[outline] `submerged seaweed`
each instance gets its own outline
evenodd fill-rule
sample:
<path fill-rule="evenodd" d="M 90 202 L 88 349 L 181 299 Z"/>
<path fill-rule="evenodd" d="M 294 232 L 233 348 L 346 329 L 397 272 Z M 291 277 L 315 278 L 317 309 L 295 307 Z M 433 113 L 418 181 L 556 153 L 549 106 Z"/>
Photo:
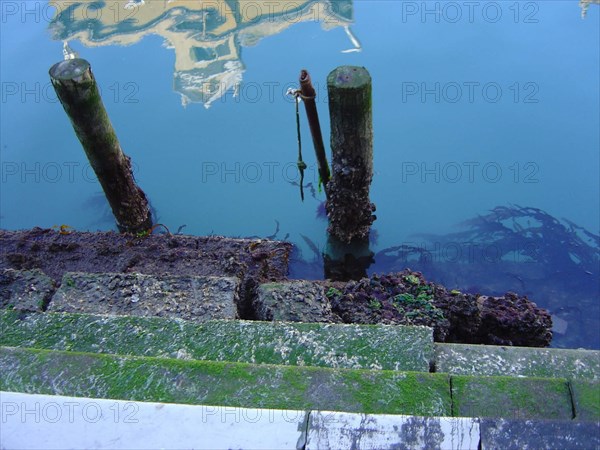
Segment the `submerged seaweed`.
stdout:
<path fill-rule="evenodd" d="M 565 281 L 585 280 L 585 284 L 598 277 L 600 260 L 600 237 L 567 220 L 561 222 L 540 209 L 516 206 L 496 207 L 488 214 L 464 221 L 460 224 L 465 230 L 444 235 L 424 234 L 414 235 L 423 241 L 421 246 L 405 244 L 384 249 L 376 255 L 377 266 L 394 266 L 400 263 L 416 262 L 423 265 L 431 265 L 448 263 L 457 264 L 493 264 L 495 269 L 503 265 L 518 264 L 522 268 L 535 268 L 539 275 L 550 276 L 558 274 L 567 277 Z"/>
<path fill-rule="evenodd" d="M 556 327 L 555 345 L 575 348 L 580 346 L 600 348 L 598 324 L 600 313 L 600 237 L 566 219 L 560 220 L 537 208 L 512 205 L 496 207 L 488 213 L 462 222 L 460 231 L 443 235 L 425 234 L 415 235 L 420 244 L 402 244 L 384 249 L 376 254 L 373 271 L 399 271 L 409 266 L 424 273 L 427 277 L 450 288 L 456 288 L 466 292 L 499 295 L 509 290 L 530 296 L 541 306 L 550 310 L 555 316 Z"/>

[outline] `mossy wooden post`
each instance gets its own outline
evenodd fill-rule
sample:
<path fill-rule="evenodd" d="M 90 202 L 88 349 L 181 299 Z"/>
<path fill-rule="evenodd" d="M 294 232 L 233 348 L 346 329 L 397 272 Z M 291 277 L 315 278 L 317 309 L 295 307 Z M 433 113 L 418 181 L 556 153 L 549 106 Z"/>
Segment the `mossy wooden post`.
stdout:
<path fill-rule="evenodd" d="M 330 179 L 330 172 L 323 141 L 315 98 L 316 98 L 316 93 L 311 81 L 310 75 L 306 70 L 302 70 L 300 76 L 300 87 L 301 95 L 305 108 L 315 151 L 318 167 L 319 177 L 327 196 L 327 185 Z"/>
<path fill-rule="evenodd" d="M 364 67 L 341 66 L 331 72 L 327 79 L 331 128 L 332 177 L 328 186 L 327 207 L 329 222 L 328 232 L 342 242 L 349 242 L 355 239 L 367 239 L 373 222 L 376 217 L 372 214 L 376 206 L 370 202 L 369 193 L 373 172 L 372 94 L 371 77 Z"/>
<path fill-rule="evenodd" d="M 49 72 L 53 86 L 67 114 L 102 187 L 115 217 L 118 228 L 122 232 L 138 233 L 149 230 L 152 226 L 151 211 L 145 194 L 136 184 L 132 173 L 130 159 L 123 153 L 100 96 L 98 88 L 89 63 L 83 59 L 77 58 L 60 62 L 51 67 Z"/>

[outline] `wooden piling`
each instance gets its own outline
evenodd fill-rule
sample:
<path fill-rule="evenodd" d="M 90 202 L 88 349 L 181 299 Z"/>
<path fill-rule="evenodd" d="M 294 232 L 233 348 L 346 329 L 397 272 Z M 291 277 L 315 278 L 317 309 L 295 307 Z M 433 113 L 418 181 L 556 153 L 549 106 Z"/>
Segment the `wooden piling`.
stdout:
<path fill-rule="evenodd" d="M 332 176 L 328 186 L 328 193 L 326 206 L 329 220 L 328 233 L 343 242 L 349 242 L 355 239 L 363 240 L 368 238 L 371 226 L 376 217 L 373 213 L 376 206 L 370 202 L 369 192 L 373 174 L 372 88 L 370 75 L 364 67 L 342 66 L 332 70 L 327 79 L 331 128 Z"/>
<path fill-rule="evenodd" d="M 334 281 L 340 281 L 359 280 L 368 276 L 367 270 L 374 261 L 374 254 L 370 249 L 369 239 L 355 239 L 350 243 L 341 242 L 330 234 L 327 240 L 327 244 L 323 255 L 324 259 L 324 278 Z"/>
<path fill-rule="evenodd" d="M 315 99 L 316 97 L 316 92 L 312 84 L 310 76 L 306 70 L 302 70 L 300 76 L 300 89 L 307 116 L 317 160 L 318 170 L 321 182 L 326 195 L 327 195 L 327 186 L 330 179 L 330 172 L 322 136 Z"/>
<path fill-rule="evenodd" d="M 115 217 L 119 231 L 124 232 L 137 233 L 149 230 L 152 226 L 151 211 L 145 194 L 136 184 L 132 173 L 130 158 L 123 153 L 100 96 L 98 88 L 89 63 L 83 59 L 77 58 L 60 62 L 51 67 L 49 73 L 54 88 L 72 124 L 76 134 L 82 145 L 88 159 L 104 191 Z"/>

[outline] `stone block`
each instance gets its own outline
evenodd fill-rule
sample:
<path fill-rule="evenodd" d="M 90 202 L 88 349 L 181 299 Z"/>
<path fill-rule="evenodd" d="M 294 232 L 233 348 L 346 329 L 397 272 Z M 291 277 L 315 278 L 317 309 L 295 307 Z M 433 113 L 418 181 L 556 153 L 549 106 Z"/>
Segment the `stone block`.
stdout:
<path fill-rule="evenodd" d="M 600 421 L 600 382 L 596 381 L 589 381 L 577 380 L 571 382 L 571 388 L 576 420 L 591 421 Z"/>
<path fill-rule="evenodd" d="M 185 448 L 204 449 L 300 449 L 305 441 L 306 417 L 308 412 L 300 411 L 255 409 L 214 406 L 122 401 L 120 400 L 1 392 L 3 418 L 0 439 L 0 448 L 15 449 L 38 449 L 61 448 L 86 449 L 99 448 L 122 449 L 181 449 Z"/>
<path fill-rule="evenodd" d="M 600 423 L 568 421 L 520 420 L 494 419 L 480 419 L 481 450 L 493 450 L 500 449 L 507 450 L 540 449 L 553 450 L 557 449 L 566 450 L 580 450 L 597 449 L 600 445 Z"/>
<path fill-rule="evenodd" d="M 236 306 L 239 282 L 237 278 L 181 276 L 163 276 L 159 277 L 134 273 L 130 274 L 120 274 L 66 273 L 63 277 L 61 286 L 55 294 L 48 309 L 52 312 L 74 312 L 96 314 L 170 317 L 196 321 L 204 321 L 212 319 L 236 319 Z"/>
<path fill-rule="evenodd" d="M 176 360 L 163 358 L 120 356 L 114 355 L 0 347 L 0 370 L 3 374 L 0 390 L 16 392 L 172 403 L 216 405 L 232 407 L 303 410 L 333 410 L 355 412 L 431 416 L 450 415 L 451 403 L 448 376 L 425 373 L 246 364 L 225 362 Z"/>
<path fill-rule="evenodd" d="M 306 450 L 321 449 L 359 449 L 363 450 L 406 449 L 441 449 L 448 450 L 471 449 L 476 450 L 480 441 L 478 419 L 442 417 L 413 417 L 397 415 L 375 415 L 325 411 L 315 411 L 310 413 L 307 437 Z"/>
<path fill-rule="evenodd" d="M 241 362 L 261 364 L 300 365 L 337 368 L 378 369 L 428 372 L 433 353 L 433 342 L 431 329 L 424 327 L 412 327 L 381 325 L 318 324 L 225 320 L 200 323 L 164 318 L 128 316 L 108 316 L 62 313 L 24 314 L 14 311 L 0 311 L 0 325 L 4 331 L 0 336 L 0 344 L 7 346 L 162 357 L 185 359 Z"/>
<path fill-rule="evenodd" d="M 436 371 L 459 375 L 512 376 L 516 376 L 594 380 L 600 380 L 600 351 L 579 349 L 577 350 L 548 348 L 509 347 L 501 346 L 455 344 L 441 344 L 435 343 L 435 359 Z"/>
<path fill-rule="evenodd" d="M 270 321 L 313 322 L 341 322 L 341 319 L 332 312 L 330 304 L 325 294 L 323 287 L 313 282 L 307 281 L 288 281 L 290 282 L 270 283 L 260 285 L 254 307 L 255 313 L 259 320 Z"/>
<path fill-rule="evenodd" d="M 35 269 L 29 270 L 22 270 L 4 269 L 0 271 L 0 308 L 7 309 L 12 309 L 20 311 L 43 311 L 46 307 L 52 295 L 56 288 L 54 281 L 39 270 Z"/>
<path fill-rule="evenodd" d="M 453 416 L 476 417 L 501 417 L 511 419 L 548 419 L 567 420 L 572 419 L 573 413 L 569 387 L 566 379 L 525 378 L 507 377 L 461 376 L 452 375 L 451 379 L 453 406 Z"/>

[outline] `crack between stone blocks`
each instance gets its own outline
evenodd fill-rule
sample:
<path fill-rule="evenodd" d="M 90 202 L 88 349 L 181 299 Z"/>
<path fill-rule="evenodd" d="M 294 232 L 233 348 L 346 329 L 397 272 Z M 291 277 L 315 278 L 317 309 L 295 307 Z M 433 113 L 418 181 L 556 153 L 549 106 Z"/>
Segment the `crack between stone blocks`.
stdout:
<path fill-rule="evenodd" d="M 42 303 L 40 309 L 42 313 L 48 312 L 47 311 L 57 292 L 59 288 L 59 284 L 55 284 L 52 289 L 52 291 L 45 296 L 42 301 Z"/>
<path fill-rule="evenodd" d="M 574 392 L 571 380 L 567 380 L 567 386 L 569 394 L 571 407 L 572 415 L 572 419 L 573 421 L 576 417 L 576 409 L 574 396 Z"/>
<path fill-rule="evenodd" d="M 455 417 L 454 407 L 453 390 L 452 382 L 452 378 L 451 374 L 448 375 L 449 383 L 451 407 L 451 413 L 452 417 Z"/>

